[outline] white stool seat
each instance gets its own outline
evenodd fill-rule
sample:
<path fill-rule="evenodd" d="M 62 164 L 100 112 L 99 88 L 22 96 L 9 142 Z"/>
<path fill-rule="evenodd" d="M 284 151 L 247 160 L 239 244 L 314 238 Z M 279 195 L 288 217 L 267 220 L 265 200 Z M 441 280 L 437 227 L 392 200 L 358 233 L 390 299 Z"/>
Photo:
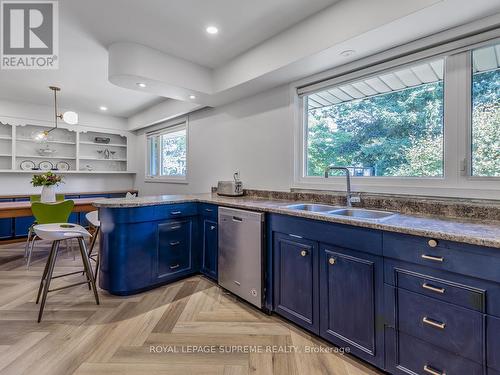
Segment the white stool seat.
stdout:
<path fill-rule="evenodd" d="M 55 241 L 64 240 L 72 238 L 85 237 L 90 237 L 91 235 L 86 229 L 81 226 L 76 224 L 64 223 L 56 223 L 52 224 L 44 224 L 36 225 L 32 228 L 38 237 L 44 240 L 48 240 Z"/>
<path fill-rule="evenodd" d="M 92 226 L 96 227 L 100 227 L 100 222 L 98 218 L 98 211 L 96 210 L 97 211 L 92 211 L 87 213 L 85 216 L 87 220 L 88 221 L 89 221 Z"/>

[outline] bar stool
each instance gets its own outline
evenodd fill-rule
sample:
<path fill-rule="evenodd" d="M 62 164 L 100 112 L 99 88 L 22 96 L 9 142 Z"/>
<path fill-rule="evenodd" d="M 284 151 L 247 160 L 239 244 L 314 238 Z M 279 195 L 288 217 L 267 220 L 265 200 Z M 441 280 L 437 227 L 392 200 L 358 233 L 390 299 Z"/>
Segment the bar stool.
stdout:
<path fill-rule="evenodd" d="M 97 280 L 97 277 L 99 265 L 99 251 L 97 251 L 95 255 L 92 254 L 94 249 L 97 238 L 100 231 L 100 222 L 98 218 L 98 210 L 89 212 L 85 215 L 86 219 L 95 230 L 92 236 L 89 252 L 88 254 L 89 258 L 95 262 L 95 270 L 94 279 Z"/>
<path fill-rule="evenodd" d="M 63 223 L 55 223 L 53 224 L 43 224 L 34 226 L 33 230 L 40 239 L 53 241 L 49 256 L 43 273 L 38 292 L 36 303 L 38 304 L 41 296 L 42 298 L 38 318 L 39 323 L 42 317 L 48 292 L 51 292 L 83 284 L 89 284 L 89 289 L 92 287 L 97 306 L 99 303 L 99 299 L 94 277 L 89 259 L 84 237 L 90 237 L 90 233 L 80 225 Z M 86 274 L 86 281 L 75 283 L 50 290 L 50 282 L 53 279 L 80 273 L 82 271 L 78 271 L 52 277 L 53 272 L 55 265 L 60 242 L 69 239 L 77 239 L 79 246 L 85 274 Z"/>

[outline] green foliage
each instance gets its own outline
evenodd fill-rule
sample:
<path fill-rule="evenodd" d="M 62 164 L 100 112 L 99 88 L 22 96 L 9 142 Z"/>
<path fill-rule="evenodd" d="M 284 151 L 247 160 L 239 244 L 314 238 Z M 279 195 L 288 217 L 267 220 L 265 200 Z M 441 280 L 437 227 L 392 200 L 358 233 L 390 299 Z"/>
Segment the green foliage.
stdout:
<path fill-rule="evenodd" d="M 41 186 L 48 186 L 59 185 L 59 184 L 64 182 L 62 176 L 54 174 L 54 173 L 49 171 L 45 173 L 38 175 L 34 175 L 31 180 L 32 186 L 36 187 Z"/>
<path fill-rule="evenodd" d="M 307 162 L 307 175 L 312 176 L 322 176 L 326 167 L 331 164 L 342 166 L 372 168 L 375 176 L 405 176 L 434 177 L 443 176 L 443 82 L 437 82 L 390 93 L 333 105 L 308 111 Z M 473 75 L 473 175 L 500 176 L 500 70 Z"/>

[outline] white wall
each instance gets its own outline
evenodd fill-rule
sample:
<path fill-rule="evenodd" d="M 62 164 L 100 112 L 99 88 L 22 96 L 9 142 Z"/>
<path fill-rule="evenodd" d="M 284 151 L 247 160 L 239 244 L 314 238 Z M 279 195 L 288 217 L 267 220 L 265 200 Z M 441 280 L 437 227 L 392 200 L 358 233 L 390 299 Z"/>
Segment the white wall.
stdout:
<path fill-rule="evenodd" d="M 220 180 L 231 180 L 234 171 L 239 170 L 246 188 L 268 189 L 288 191 L 291 185 L 291 173 L 293 166 L 292 146 L 293 142 L 293 123 L 290 108 L 290 93 L 288 85 L 277 88 L 231 104 L 213 109 L 205 109 L 189 115 L 189 137 L 188 184 L 160 183 L 144 182 L 144 169 L 142 168 L 137 172 L 135 187 L 139 189 L 141 195 L 208 192 Z M 137 166 L 145 166 L 145 134 L 143 130 L 139 135 L 136 150 Z"/>
<path fill-rule="evenodd" d="M 133 188 L 134 182 L 134 175 L 80 174 L 67 174 L 65 177 L 65 183 L 58 187 L 58 192 L 93 192 L 117 190 L 124 190 Z M 14 123 L 22 123 L 22 120 L 53 121 L 53 107 L 31 104 L 29 103 L 0 100 L 0 117 L 5 118 L 12 118 Z M 0 195 L 29 194 L 38 194 L 41 188 L 33 188 L 30 183 L 31 174 L 19 173 L 0 173 Z M 90 127 L 100 129 L 122 130 L 126 131 L 127 127 L 127 121 L 123 118 L 79 111 L 79 126 Z M 135 146 L 135 141 L 133 138 L 131 144 Z M 133 166 L 135 161 L 131 161 Z M 62 107 L 60 110 L 65 111 Z"/>

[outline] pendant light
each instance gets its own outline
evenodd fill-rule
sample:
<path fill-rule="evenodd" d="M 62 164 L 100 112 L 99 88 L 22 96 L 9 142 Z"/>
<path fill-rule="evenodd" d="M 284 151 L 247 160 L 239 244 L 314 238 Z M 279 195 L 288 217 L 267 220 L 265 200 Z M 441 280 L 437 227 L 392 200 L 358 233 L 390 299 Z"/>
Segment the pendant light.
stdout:
<path fill-rule="evenodd" d="M 48 88 L 54 92 L 54 118 L 55 122 L 54 127 L 48 130 L 38 131 L 33 132 L 31 136 L 33 140 L 40 143 L 47 142 L 49 137 L 49 133 L 54 130 L 58 128 L 58 120 L 60 119 L 68 124 L 72 125 L 76 125 L 78 122 L 78 114 L 72 111 L 68 111 L 63 113 L 62 114 L 58 113 L 57 106 L 57 92 L 61 90 L 59 87 L 51 86 Z"/>

